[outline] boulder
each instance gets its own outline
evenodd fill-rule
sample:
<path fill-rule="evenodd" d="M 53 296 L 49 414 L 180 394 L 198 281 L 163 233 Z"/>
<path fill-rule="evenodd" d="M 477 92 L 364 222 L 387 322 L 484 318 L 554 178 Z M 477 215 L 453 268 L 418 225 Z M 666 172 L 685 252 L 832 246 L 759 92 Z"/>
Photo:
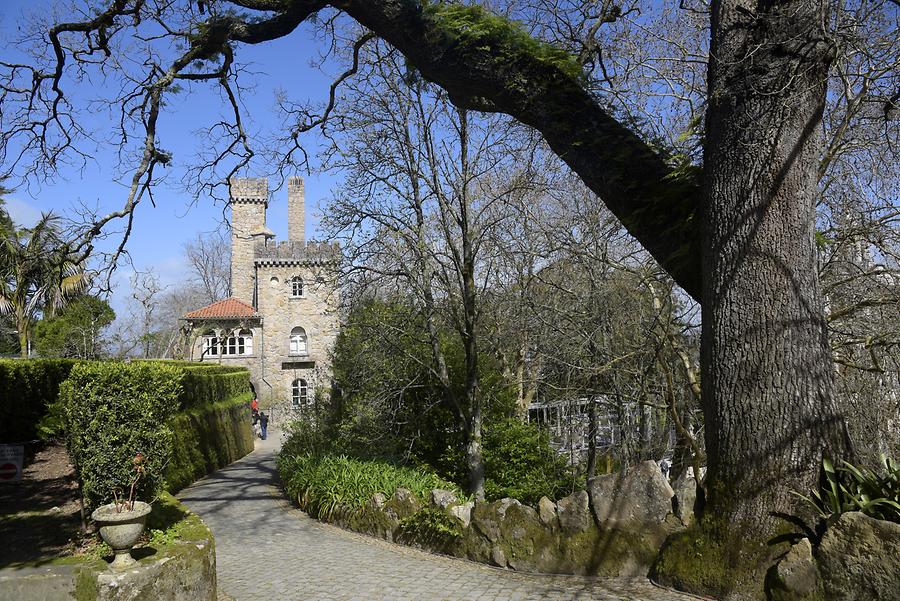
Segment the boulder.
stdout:
<path fill-rule="evenodd" d="M 770 584 L 772 599 L 800 599 L 816 594 L 819 588 L 819 573 L 813 557 L 812 546 L 808 538 L 803 538 L 798 543 L 794 544 L 786 555 L 775 565 L 773 578 L 774 582 Z"/>
<path fill-rule="evenodd" d="M 493 546 L 491 554 L 491 560 L 494 565 L 505 568 L 507 565 L 507 560 L 504 552 L 502 548 L 498 546 Z"/>
<path fill-rule="evenodd" d="M 444 509 L 458 502 L 456 495 L 452 491 L 441 489 L 433 489 L 431 492 L 431 505 L 440 509 Z"/>
<path fill-rule="evenodd" d="M 421 509 L 421 505 L 415 494 L 410 490 L 403 488 L 398 488 L 389 500 L 385 502 L 383 510 L 386 515 L 394 520 L 400 520 L 416 513 Z"/>
<path fill-rule="evenodd" d="M 694 521 L 694 506 L 696 501 L 697 491 L 697 484 L 696 480 L 691 473 L 685 473 L 676 480 L 673 487 L 674 493 L 673 506 L 674 514 L 686 528 Z"/>
<path fill-rule="evenodd" d="M 589 507 L 589 494 L 585 491 L 578 491 L 558 501 L 556 505 L 559 522 L 564 533 L 571 534 L 587 531 L 592 525 L 592 519 Z"/>
<path fill-rule="evenodd" d="M 500 523 L 502 519 L 497 512 L 497 503 L 476 502 L 471 515 L 471 520 L 476 530 L 486 537 L 492 544 L 500 539 Z"/>
<path fill-rule="evenodd" d="M 900 528 L 900 524 L 872 518 L 860 512 L 847 512 L 832 520 L 823 537 L 816 554 L 819 570 L 822 576 L 826 597 L 831 601 L 900 601 Z"/>
<path fill-rule="evenodd" d="M 601 476 L 594 479 L 589 486 L 590 500 L 597 519 L 601 526 L 639 529 L 662 524 L 672 512 L 672 499 L 675 493 L 655 461 L 644 461 L 625 471 Z"/>
<path fill-rule="evenodd" d="M 505 517 L 507 510 L 511 507 L 515 506 L 519 506 L 522 504 L 516 499 L 507 497 L 495 502 L 497 515 L 498 514 L 501 518 Z"/>
<path fill-rule="evenodd" d="M 538 507 L 540 520 L 544 525 L 554 527 L 557 523 L 557 507 L 555 503 L 545 496 L 539 500 Z"/>
<path fill-rule="evenodd" d="M 492 543 L 497 542 L 501 536 L 501 525 L 509 508 L 515 506 L 522 506 L 518 500 L 510 498 L 505 498 L 500 500 L 489 503 L 481 502 L 476 503 L 472 512 L 472 522 L 479 531 Z"/>
<path fill-rule="evenodd" d="M 466 503 L 458 505 L 453 505 L 446 509 L 447 513 L 460 521 L 463 528 L 466 528 L 470 527 L 472 511 L 474 506 L 474 502 L 470 501 Z"/>

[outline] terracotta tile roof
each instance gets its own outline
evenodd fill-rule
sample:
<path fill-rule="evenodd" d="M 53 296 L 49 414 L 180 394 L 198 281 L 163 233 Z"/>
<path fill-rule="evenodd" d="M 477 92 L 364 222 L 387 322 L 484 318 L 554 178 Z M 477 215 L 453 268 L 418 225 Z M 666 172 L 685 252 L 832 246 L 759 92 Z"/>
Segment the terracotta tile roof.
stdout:
<path fill-rule="evenodd" d="M 259 317 L 252 306 L 244 302 L 233 297 L 216 302 L 202 308 L 186 313 L 184 318 L 191 319 L 237 318 Z"/>

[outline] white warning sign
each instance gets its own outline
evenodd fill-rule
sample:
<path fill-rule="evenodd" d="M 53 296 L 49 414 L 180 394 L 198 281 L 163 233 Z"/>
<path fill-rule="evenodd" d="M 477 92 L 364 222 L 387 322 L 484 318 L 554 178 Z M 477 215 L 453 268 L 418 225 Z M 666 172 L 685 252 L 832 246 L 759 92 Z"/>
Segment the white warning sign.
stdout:
<path fill-rule="evenodd" d="M 20 445 L 0 445 L 0 482 L 9 482 L 21 480 L 22 474 L 24 455 L 24 446 Z"/>

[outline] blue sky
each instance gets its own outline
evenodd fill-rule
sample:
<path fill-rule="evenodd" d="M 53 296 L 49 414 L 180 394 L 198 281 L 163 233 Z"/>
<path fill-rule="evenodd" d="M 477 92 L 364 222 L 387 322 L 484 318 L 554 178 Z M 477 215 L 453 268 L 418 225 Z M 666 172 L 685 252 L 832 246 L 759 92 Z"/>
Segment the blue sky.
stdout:
<path fill-rule="evenodd" d="M 200 232 L 214 230 L 223 218 L 223 206 L 203 197 L 192 203 L 193 197 L 181 188 L 181 169 L 194 157 L 200 143 L 195 134 L 199 125 L 219 115 L 225 108 L 217 93 L 210 93 L 211 86 L 196 86 L 196 90 L 172 97 L 160 122 L 160 147 L 173 152 L 174 164 L 164 182 L 154 188 L 155 208 L 145 201 L 137 209 L 134 229 L 128 247 L 136 267 L 141 270 L 153 266 L 165 284 L 175 284 L 186 276 L 181 247 Z M 244 95 L 249 128 L 258 131 L 276 131 L 281 121 L 275 110 L 276 90 L 282 89 L 292 101 L 321 101 L 326 97 L 331 75 L 310 66 L 310 59 L 318 55 L 310 30 L 298 30 L 288 38 L 256 47 L 241 47 L 237 58 L 254 73 L 243 81 L 253 89 Z M 98 145 L 94 159 L 82 169 L 63 169 L 56 181 L 17 188 L 8 198 L 8 208 L 18 223 L 30 223 L 44 210 L 68 215 L 80 202 L 106 213 L 122 206 L 130 174 L 119 173 L 114 166 L 116 161 L 113 146 Z M 53 0 L 3 0 L 0 4 L 0 57 L 6 60 L 23 58 L 9 40 L 15 37 L 18 26 L 29 12 L 52 10 Z M 306 179 L 307 238 L 317 238 L 318 207 L 329 195 L 336 182 L 333 175 L 298 173 Z M 268 225 L 280 239 L 286 238 L 286 190 L 281 188 L 269 206 Z M 113 306 L 119 308 L 130 293 L 127 284 L 130 268 L 122 264 L 118 280 L 121 284 L 114 291 Z M 316 146 L 315 136 L 310 136 L 309 147 Z M 98 126 L 105 117 L 98 115 Z"/>

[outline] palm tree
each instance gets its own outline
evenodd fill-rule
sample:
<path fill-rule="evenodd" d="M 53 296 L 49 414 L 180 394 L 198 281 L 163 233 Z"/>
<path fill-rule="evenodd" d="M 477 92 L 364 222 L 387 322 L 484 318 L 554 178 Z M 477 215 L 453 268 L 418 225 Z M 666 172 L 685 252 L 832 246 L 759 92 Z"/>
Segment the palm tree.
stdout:
<path fill-rule="evenodd" d="M 39 312 L 50 316 L 63 307 L 69 298 L 83 291 L 87 284 L 87 275 L 81 264 L 70 251 L 60 232 L 59 217 L 45 212 L 34 227 L 17 229 L 5 211 L 0 206 L 0 315 L 13 314 L 16 323 L 22 358 L 28 357 L 30 330 Z"/>

